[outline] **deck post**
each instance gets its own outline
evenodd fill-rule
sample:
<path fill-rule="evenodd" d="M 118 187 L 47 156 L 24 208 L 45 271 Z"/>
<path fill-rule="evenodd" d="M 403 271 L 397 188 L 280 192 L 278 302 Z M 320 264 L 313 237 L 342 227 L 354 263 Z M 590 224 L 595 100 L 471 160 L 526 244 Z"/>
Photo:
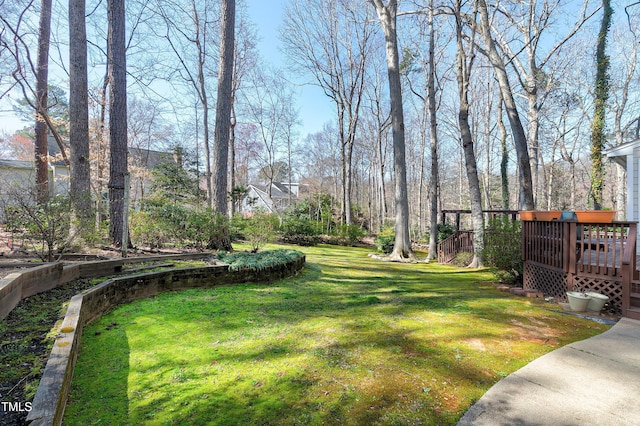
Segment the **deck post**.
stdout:
<path fill-rule="evenodd" d="M 621 281 L 622 279 L 622 312 L 623 316 L 629 316 L 629 312 L 631 305 L 632 282 L 634 278 L 636 270 L 636 247 L 637 223 L 631 223 L 629 227 L 628 234 L 627 246 L 624 252 L 622 260 Z"/>
<path fill-rule="evenodd" d="M 574 279 L 577 269 L 576 261 L 577 263 L 577 222 L 567 222 L 567 238 L 565 239 L 566 245 L 565 251 L 567 254 L 565 268 L 564 268 L 567 275 L 567 287 L 569 291 L 574 291 Z"/>

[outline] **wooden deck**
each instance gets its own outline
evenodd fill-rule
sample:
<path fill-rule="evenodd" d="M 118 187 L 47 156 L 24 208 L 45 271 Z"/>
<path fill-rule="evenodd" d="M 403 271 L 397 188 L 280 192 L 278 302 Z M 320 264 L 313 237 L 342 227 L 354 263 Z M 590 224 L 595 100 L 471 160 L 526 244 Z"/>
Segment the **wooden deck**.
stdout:
<path fill-rule="evenodd" d="M 637 267 L 637 222 L 616 222 L 604 224 L 569 221 L 522 221 L 522 251 L 524 266 L 523 288 L 534 289 L 566 302 L 566 291 L 595 291 L 609 296 L 609 308 L 627 317 L 640 320 L 640 277 Z M 459 231 L 438 245 L 438 260 L 442 263 L 450 263 L 458 252 L 473 252 L 473 231 Z"/>
<path fill-rule="evenodd" d="M 606 224 L 588 223 L 581 223 L 573 221 L 522 221 L 522 247 L 524 266 L 524 289 L 535 289 L 561 300 L 566 300 L 566 291 L 595 291 L 609 296 L 611 308 L 625 316 L 640 320 L 640 281 L 636 267 L 637 233 L 637 222 L 615 222 Z"/>

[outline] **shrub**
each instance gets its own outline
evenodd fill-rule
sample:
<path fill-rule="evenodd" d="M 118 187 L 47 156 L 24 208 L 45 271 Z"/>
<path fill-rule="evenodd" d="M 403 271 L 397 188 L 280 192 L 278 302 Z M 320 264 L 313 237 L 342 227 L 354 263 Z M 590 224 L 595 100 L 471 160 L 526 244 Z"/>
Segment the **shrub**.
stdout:
<path fill-rule="evenodd" d="M 367 233 L 357 225 L 345 225 L 340 225 L 335 228 L 333 233 L 329 236 L 329 240 L 331 244 L 346 245 L 355 245 L 362 241 L 362 240 Z"/>
<path fill-rule="evenodd" d="M 153 249 L 156 248 L 161 248 L 167 239 L 162 226 L 149 212 L 143 211 L 135 211 L 131 213 L 129 229 L 133 245 L 146 245 Z"/>
<path fill-rule="evenodd" d="M 385 225 L 380 234 L 374 238 L 374 242 L 378 250 L 379 251 L 385 254 L 390 254 L 393 250 L 395 243 L 395 231 L 393 222 Z"/>
<path fill-rule="evenodd" d="M 258 251 L 262 247 L 273 240 L 275 236 L 275 229 L 277 225 L 277 217 L 265 212 L 255 212 L 252 216 L 245 220 L 244 234 L 247 240 L 250 244 L 254 253 Z"/>
<path fill-rule="evenodd" d="M 459 252 L 455 257 L 451 263 L 455 266 L 460 267 L 466 267 L 470 265 L 473 260 L 474 256 L 474 253 L 468 252 Z"/>
<path fill-rule="evenodd" d="M 376 246 L 379 251 L 386 254 L 390 254 L 393 250 L 395 242 L 395 235 L 379 235 L 373 240 Z"/>
<path fill-rule="evenodd" d="M 437 229 L 438 227 L 437 242 L 441 242 L 447 238 L 455 233 L 456 229 L 452 225 L 446 224 L 438 224 Z"/>
<path fill-rule="evenodd" d="M 219 231 L 216 213 L 210 208 L 205 209 L 194 209 L 187 211 L 187 219 L 185 225 L 185 237 L 192 241 L 197 249 L 201 249 L 208 244 L 214 234 Z"/>
<path fill-rule="evenodd" d="M 284 219 L 280 229 L 281 237 L 284 242 L 306 246 L 312 246 L 317 244 L 320 242 L 318 226 L 316 222 L 304 217 L 296 216 L 287 216 Z"/>
<path fill-rule="evenodd" d="M 270 250 L 257 253 L 240 252 L 234 253 L 219 252 L 217 256 L 219 259 L 229 265 L 229 270 L 235 271 L 242 270 L 250 270 L 259 271 L 265 268 L 281 264 L 299 259 L 304 255 L 300 252 L 295 250 L 282 249 Z"/>
<path fill-rule="evenodd" d="M 41 259 L 47 261 L 52 261 L 56 252 L 61 253 L 72 242 L 69 234 L 70 230 L 70 204 L 69 197 L 57 195 L 52 196 L 44 203 L 36 204 L 32 198 L 32 194 L 20 195 L 16 194 L 13 200 L 16 204 L 5 211 L 9 212 L 7 219 L 7 228 L 15 231 L 22 228 L 26 231 L 25 235 L 26 239 L 34 242 L 34 249 Z"/>
<path fill-rule="evenodd" d="M 523 264 L 521 242 L 521 229 L 519 221 L 512 221 L 507 217 L 490 219 L 485 230 L 485 245 L 483 253 L 486 264 L 497 269 L 496 276 L 500 281 L 506 282 L 511 284 L 521 282 L 523 273 Z"/>

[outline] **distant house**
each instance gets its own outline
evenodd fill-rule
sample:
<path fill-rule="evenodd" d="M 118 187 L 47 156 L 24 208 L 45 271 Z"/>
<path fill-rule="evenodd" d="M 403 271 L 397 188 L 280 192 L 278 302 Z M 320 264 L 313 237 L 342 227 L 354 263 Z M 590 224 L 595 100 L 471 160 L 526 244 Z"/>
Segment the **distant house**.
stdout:
<path fill-rule="evenodd" d="M 179 153 L 158 151 L 135 148 L 129 148 L 129 170 L 131 174 L 131 191 L 130 195 L 133 202 L 139 201 L 150 189 L 150 170 L 159 164 L 165 162 L 181 161 Z M 22 161 L 6 159 L 0 159 L 0 197 L 9 195 L 13 189 L 23 192 L 33 189 L 35 182 L 35 166 L 33 161 Z M 60 151 L 56 142 L 50 136 L 49 145 L 49 155 L 52 160 L 49 161 L 49 189 L 51 195 L 69 195 L 69 168 L 63 161 L 55 160 L 60 157 Z M 106 201 L 108 193 L 102 194 Z"/>
<path fill-rule="evenodd" d="M 248 184 L 248 191 L 242 202 L 242 212 L 249 213 L 260 210 L 272 213 L 281 213 L 288 207 L 298 201 L 300 193 L 300 185 L 297 183 L 291 183 L 273 182 L 271 185 L 271 195 L 269 195 L 269 184 L 260 185 Z"/>
<path fill-rule="evenodd" d="M 618 145 L 605 151 L 603 155 L 619 164 L 626 170 L 627 176 L 627 203 L 626 220 L 631 221 L 640 221 L 640 138 L 632 141 Z"/>
<path fill-rule="evenodd" d="M 151 170 L 158 165 L 162 163 L 170 163 L 177 162 L 181 163 L 181 159 L 179 153 L 158 151 L 138 148 L 129 147 L 128 151 L 129 155 L 129 171 L 131 175 L 131 184 L 130 199 L 134 205 L 141 200 L 145 198 L 150 191 L 151 187 Z"/>
<path fill-rule="evenodd" d="M 35 184 L 35 166 L 33 161 L 24 161 L 0 159 L 0 195 L 7 195 L 11 190 L 26 191 L 31 190 Z M 49 183 L 49 190 L 51 195 L 63 195 L 68 193 L 69 189 L 69 168 L 62 162 L 50 162 L 48 167 Z"/>

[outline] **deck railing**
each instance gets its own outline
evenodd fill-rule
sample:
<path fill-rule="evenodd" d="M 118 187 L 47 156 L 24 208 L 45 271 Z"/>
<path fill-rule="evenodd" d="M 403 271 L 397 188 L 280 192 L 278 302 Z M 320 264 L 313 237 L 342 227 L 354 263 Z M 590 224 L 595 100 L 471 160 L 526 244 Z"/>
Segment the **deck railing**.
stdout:
<path fill-rule="evenodd" d="M 636 265 L 636 244 L 637 222 L 583 223 L 572 221 L 522 221 L 522 248 L 524 265 L 524 287 L 536 288 L 564 300 L 566 291 L 597 291 L 610 296 L 612 306 L 624 314 L 629 305 L 631 282 L 637 278 Z"/>
<path fill-rule="evenodd" d="M 438 244 L 438 263 L 449 263 L 454 260 L 458 253 L 464 252 L 473 253 L 473 231 L 469 230 L 464 231 L 456 231 L 450 236 Z"/>

